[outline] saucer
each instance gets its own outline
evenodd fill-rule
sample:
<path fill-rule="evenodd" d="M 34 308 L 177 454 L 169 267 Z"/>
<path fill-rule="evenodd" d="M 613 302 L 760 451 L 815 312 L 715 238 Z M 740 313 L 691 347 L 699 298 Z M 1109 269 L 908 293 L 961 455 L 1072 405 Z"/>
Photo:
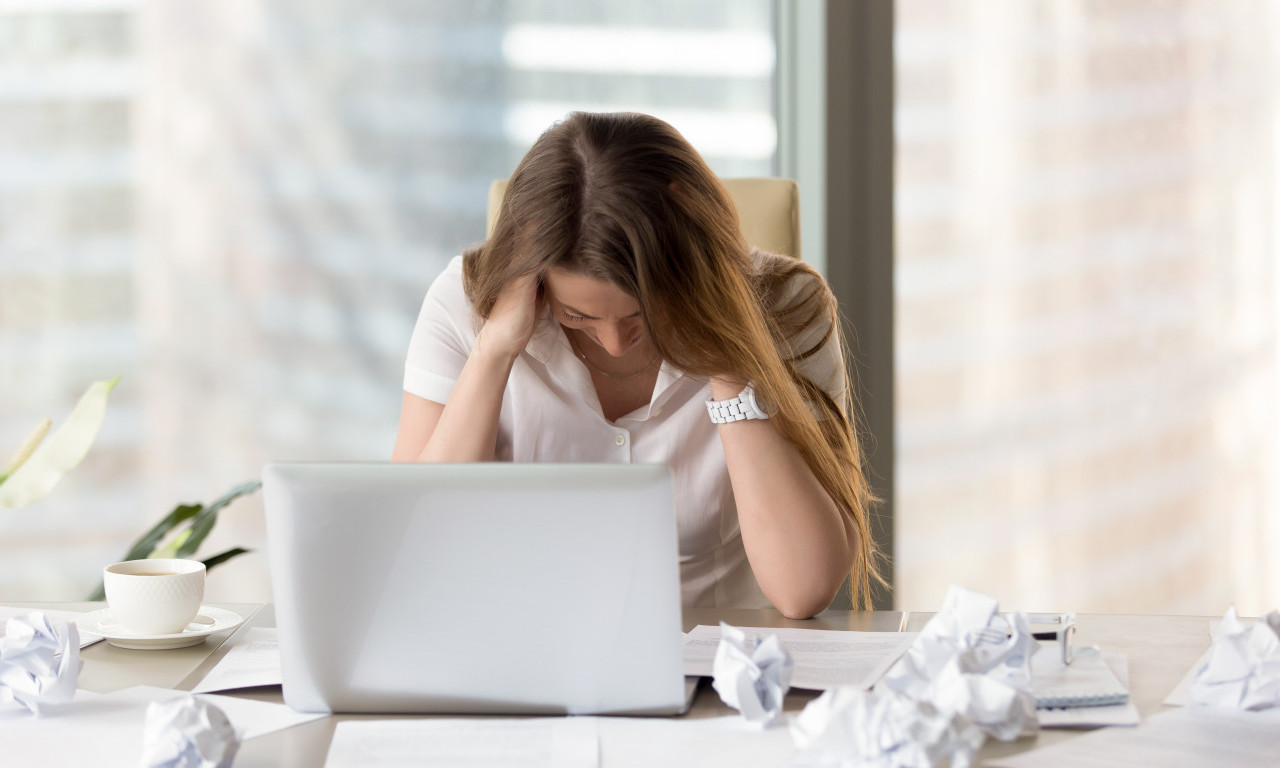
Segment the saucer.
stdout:
<path fill-rule="evenodd" d="M 89 612 L 77 619 L 77 626 L 81 631 L 103 637 L 111 644 L 120 648 L 145 650 L 182 648 L 202 643 L 206 637 L 214 633 L 238 627 L 244 620 L 240 615 L 228 610 L 202 605 L 199 609 L 195 618 L 180 633 L 153 635 L 142 635 L 128 632 L 120 627 L 108 608 Z"/>

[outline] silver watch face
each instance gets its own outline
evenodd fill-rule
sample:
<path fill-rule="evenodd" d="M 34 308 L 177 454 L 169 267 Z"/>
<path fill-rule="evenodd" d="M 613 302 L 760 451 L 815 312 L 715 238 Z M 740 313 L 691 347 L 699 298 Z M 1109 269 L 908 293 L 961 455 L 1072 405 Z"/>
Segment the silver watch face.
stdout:
<path fill-rule="evenodd" d="M 763 419 L 767 419 L 768 415 L 761 407 L 757 399 L 753 388 L 747 386 L 739 396 L 743 406 L 743 410 L 747 413 L 749 418 Z"/>

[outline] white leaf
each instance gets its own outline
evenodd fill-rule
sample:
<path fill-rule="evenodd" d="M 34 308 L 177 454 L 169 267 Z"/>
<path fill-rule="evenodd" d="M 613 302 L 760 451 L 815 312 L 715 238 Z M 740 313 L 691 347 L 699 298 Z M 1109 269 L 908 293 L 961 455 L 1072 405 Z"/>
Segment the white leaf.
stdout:
<path fill-rule="evenodd" d="M 45 418 L 33 429 L 19 447 L 4 470 L 0 472 L 0 483 L 15 472 L 32 454 L 48 433 L 52 425 L 52 419 Z"/>
<path fill-rule="evenodd" d="M 0 507 L 17 508 L 31 504 L 47 495 L 64 475 L 81 461 L 87 453 L 101 426 L 104 417 L 108 395 L 120 379 L 96 382 L 88 388 L 67 420 L 36 448 L 29 458 L 16 469 L 0 486 Z"/>

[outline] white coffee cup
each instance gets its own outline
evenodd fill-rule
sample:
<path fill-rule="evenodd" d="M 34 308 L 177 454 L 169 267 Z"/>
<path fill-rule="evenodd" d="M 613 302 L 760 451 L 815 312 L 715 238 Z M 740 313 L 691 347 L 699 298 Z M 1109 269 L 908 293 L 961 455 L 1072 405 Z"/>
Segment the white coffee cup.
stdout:
<path fill-rule="evenodd" d="M 127 632 L 142 635 L 176 634 L 182 632 L 196 615 L 203 599 L 206 569 L 203 563 L 193 560 L 157 558 L 115 563 L 104 568 L 103 576 L 106 598 L 113 618 Z"/>

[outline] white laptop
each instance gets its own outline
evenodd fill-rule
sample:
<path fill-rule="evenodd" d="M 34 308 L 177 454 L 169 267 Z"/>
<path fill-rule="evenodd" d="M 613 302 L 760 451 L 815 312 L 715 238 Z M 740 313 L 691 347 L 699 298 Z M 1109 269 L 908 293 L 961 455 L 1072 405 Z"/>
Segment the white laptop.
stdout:
<path fill-rule="evenodd" d="M 279 463 L 266 465 L 263 475 L 269 558 L 281 654 L 284 698 L 294 709 L 305 712 L 628 714 L 672 714 L 685 710 L 692 691 L 683 678 L 677 538 L 669 470 L 657 465 Z"/>

